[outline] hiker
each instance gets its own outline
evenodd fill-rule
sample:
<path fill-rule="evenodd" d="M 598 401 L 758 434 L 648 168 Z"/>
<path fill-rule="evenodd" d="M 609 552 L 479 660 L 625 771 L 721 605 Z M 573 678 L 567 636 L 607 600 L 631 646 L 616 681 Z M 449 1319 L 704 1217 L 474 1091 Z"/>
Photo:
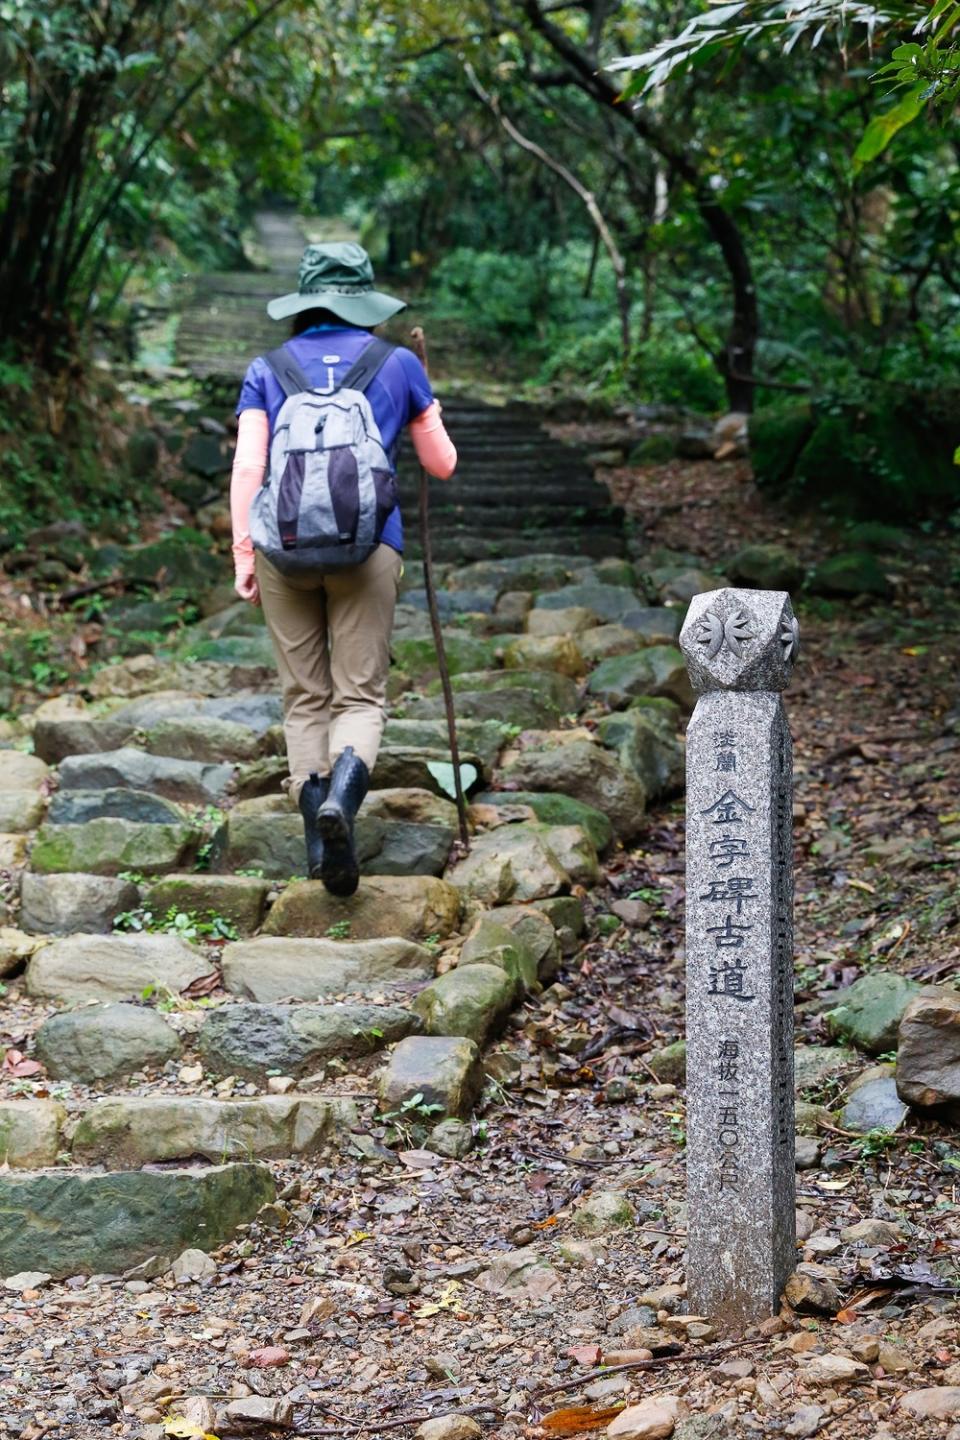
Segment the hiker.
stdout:
<path fill-rule="evenodd" d="M 308 873 L 339 897 L 353 894 L 360 880 L 352 825 L 369 785 L 385 723 L 389 643 L 402 568 L 403 528 L 395 478 L 395 458 L 403 430 L 408 427 L 419 462 L 434 476 L 447 480 L 456 469 L 456 451 L 446 432 L 423 365 L 413 353 L 372 334 L 378 326 L 405 308 L 405 303 L 374 288 L 373 266 L 365 250 L 355 242 L 308 245 L 300 265 L 297 291 L 272 300 L 266 309 L 273 320 L 292 319 L 292 337 L 279 349 L 254 360 L 245 374 L 237 407 L 239 428 L 230 489 L 236 588 L 243 599 L 262 606 L 281 678 L 290 793 L 304 819 Z"/>

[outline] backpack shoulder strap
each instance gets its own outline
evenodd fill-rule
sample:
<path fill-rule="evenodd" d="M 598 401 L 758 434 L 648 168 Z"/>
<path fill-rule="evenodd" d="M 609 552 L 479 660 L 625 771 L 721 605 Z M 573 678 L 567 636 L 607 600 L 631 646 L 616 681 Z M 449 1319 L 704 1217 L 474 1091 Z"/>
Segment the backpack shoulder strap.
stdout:
<path fill-rule="evenodd" d="M 313 385 L 286 345 L 266 354 L 263 358 L 274 374 L 288 398 L 312 389 Z"/>
<path fill-rule="evenodd" d="M 365 393 L 385 362 L 397 347 L 392 343 L 380 337 L 374 337 L 355 362 L 340 384 L 340 389 L 350 389 Z"/>

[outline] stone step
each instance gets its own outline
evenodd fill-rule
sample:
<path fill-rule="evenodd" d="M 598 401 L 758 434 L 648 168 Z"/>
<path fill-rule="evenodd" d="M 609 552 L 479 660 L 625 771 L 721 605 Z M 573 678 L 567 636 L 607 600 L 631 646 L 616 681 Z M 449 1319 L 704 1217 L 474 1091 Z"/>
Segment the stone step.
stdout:
<path fill-rule="evenodd" d="M 292 938 L 272 935 L 226 945 L 223 952 L 223 984 L 230 993 L 267 1005 L 292 1000 L 312 1002 L 350 993 L 369 994 L 371 988 L 398 995 L 413 993 L 435 973 L 436 961 L 431 949 L 406 939 L 338 940 L 327 938 Z"/>
<path fill-rule="evenodd" d="M 58 1102 L 38 1100 L 0 1101 L 0 1138 L 5 1164 L 13 1170 L 45 1168 L 57 1162 L 122 1169 L 158 1164 L 280 1159 L 316 1154 L 336 1142 L 337 1136 L 359 1122 L 355 1104 L 348 1099 L 291 1093 L 234 1100 L 188 1095 L 135 1095 L 98 1099 L 69 1115 Z"/>
<path fill-rule="evenodd" d="M 275 1200 L 276 1188 L 269 1169 L 260 1163 L 232 1163 L 175 1169 L 135 1169 L 116 1172 L 62 1168 L 0 1173 L 0 1273 L 7 1276 L 25 1271 L 42 1271 L 59 1280 L 79 1273 L 119 1273 L 159 1256 L 171 1261 L 187 1247 L 211 1251 L 234 1236 L 239 1226 L 253 1221 L 261 1207 Z"/>

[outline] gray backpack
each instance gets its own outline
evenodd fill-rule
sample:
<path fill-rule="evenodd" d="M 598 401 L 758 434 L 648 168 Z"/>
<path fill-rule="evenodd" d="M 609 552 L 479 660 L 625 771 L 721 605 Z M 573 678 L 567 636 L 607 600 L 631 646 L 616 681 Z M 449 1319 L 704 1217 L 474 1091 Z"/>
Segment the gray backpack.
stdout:
<path fill-rule="evenodd" d="M 394 465 L 386 451 L 366 391 L 395 346 L 375 337 L 347 373 L 339 389 L 331 394 L 320 394 L 285 346 L 264 357 L 287 395 L 274 427 L 266 476 L 250 507 L 251 542 L 280 572 L 293 575 L 355 566 L 367 560 L 379 543 L 384 525 L 398 500 Z"/>

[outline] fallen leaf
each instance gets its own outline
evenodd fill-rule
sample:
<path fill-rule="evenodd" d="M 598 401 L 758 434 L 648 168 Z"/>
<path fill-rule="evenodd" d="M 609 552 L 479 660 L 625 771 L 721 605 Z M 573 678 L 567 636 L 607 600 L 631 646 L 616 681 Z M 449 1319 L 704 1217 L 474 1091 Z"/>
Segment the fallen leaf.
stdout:
<path fill-rule="evenodd" d="M 172 1437 L 176 1440 L 219 1440 L 219 1437 L 180 1417 L 175 1416 L 167 1420 L 164 1426 L 164 1434 Z"/>
<path fill-rule="evenodd" d="M 622 1406 L 601 1408 L 574 1406 L 555 1411 L 543 1417 L 540 1422 L 541 1430 L 548 1435 L 566 1436 L 587 1433 L 610 1423 L 622 1413 Z"/>
<path fill-rule="evenodd" d="M 2 1067 L 5 1073 L 18 1078 L 23 1078 L 43 1073 L 44 1066 L 38 1061 L 28 1059 L 17 1049 L 6 1050 Z"/>

